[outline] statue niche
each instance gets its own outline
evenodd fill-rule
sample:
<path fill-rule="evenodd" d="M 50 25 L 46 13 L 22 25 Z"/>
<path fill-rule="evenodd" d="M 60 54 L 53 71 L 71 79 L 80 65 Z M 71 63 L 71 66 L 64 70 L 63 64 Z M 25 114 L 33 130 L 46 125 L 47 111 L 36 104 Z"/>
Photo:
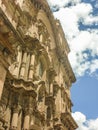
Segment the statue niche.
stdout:
<path fill-rule="evenodd" d="M 37 25 L 38 27 L 39 40 L 41 44 L 42 43 L 45 47 L 46 46 L 50 47 L 50 45 L 49 45 L 51 41 L 50 38 L 50 36 L 46 27 L 44 23 L 39 19 L 37 23 L 39 24 Z"/>

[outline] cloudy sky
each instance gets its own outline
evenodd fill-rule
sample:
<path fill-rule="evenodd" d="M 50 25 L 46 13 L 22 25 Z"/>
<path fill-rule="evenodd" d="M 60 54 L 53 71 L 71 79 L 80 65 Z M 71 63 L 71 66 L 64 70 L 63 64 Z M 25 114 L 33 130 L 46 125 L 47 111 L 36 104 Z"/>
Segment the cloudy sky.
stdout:
<path fill-rule="evenodd" d="M 72 100 L 74 104 L 73 111 L 73 116 L 77 123 L 78 123 L 79 127 L 77 130 L 98 130 L 98 100 L 97 102 L 98 96 L 98 0 L 47 0 L 55 17 L 55 18 L 59 19 L 63 28 L 65 35 L 66 38 L 70 47 L 71 51 L 69 55 L 69 59 L 77 79 L 77 81 L 73 86 L 71 90 L 72 96 Z"/>

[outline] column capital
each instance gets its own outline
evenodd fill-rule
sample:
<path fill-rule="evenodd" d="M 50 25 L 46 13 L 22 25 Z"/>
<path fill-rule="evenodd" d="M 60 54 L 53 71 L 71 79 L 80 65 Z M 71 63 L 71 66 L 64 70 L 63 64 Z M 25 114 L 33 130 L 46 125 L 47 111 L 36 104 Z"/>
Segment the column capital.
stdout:
<path fill-rule="evenodd" d="M 17 113 L 21 110 L 21 106 L 16 104 L 15 105 L 14 104 L 12 108 L 13 112 L 13 113 Z"/>
<path fill-rule="evenodd" d="M 27 108 L 29 107 L 25 108 L 24 107 L 24 112 L 25 116 L 28 115 L 32 114 L 33 110 L 33 108 Z"/>

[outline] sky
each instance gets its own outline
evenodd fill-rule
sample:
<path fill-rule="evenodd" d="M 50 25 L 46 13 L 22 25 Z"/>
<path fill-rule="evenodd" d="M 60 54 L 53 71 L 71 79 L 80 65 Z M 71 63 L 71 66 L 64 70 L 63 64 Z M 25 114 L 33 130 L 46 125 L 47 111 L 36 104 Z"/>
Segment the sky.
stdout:
<path fill-rule="evenodd" d="M 76 121 L 79 127 L 77 130 L 98 130 L 98 0 L 47 0 L 54 15 L 54 17 L 60 20 L 62 26 L 71 51 L 69 54 L 69 60 L 75 74 L 77 81 L 73 85 L 71 89 L 71 95 L 72 101 L 74 105 L 72 109 L 73 112 L 72 115 Z"/>

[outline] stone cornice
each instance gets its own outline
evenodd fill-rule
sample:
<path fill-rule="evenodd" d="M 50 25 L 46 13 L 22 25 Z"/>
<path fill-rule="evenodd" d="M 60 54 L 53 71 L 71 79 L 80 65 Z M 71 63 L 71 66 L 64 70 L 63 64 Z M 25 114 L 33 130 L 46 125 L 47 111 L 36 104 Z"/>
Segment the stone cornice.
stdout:
<path fill-rule="evenodd" d="M 63 124 L 66 124 L 66 121 L 69 128 L 70 128 L 70 126 L 74 129 L 78 128 L 78 126 L 74 120 L 71 114 L 72 113 L 67 112 L 65 113 L 61 113 L 61 120 Z"/>
<path fill-rule="evenodd" d="M 71 82 L 75 82 L 76 80 L 75 76 L 72 69 L 67 57 L 67 55 L 64 53 L 64 50 L 61 49 L 60 44 L 58 37 L 57 37 L 57 26 L 56 26 L 56 21 L 53 15 L 52 15 L 51 11 L 48 12 L 48 16 L 50 21 L 50 24 L 51 24 L 52 30 L 54 34 L 55 43 L 56 43 L 56 52 L 58 56 L 58 59 L 61 59 L 64 62 L 64 66 L 66 66 L 67 70 L 70 71 L 71 73 L 70 73 L 71 75 L 69 76 L 69 79 L 71 79 Z M 66 43 L 66 39 L 63 37 L 64 39 L 63 40 L 65 40 Z M 69 52 L 69 49 L 68 49 L 68 52 Z M 61 25 L 60 25 L 61 28 Z M 67 66 L 66 66 L 67 63 Z M 62 57 L 62 56 L 64 56 Z M 66 59 L 65 58 L 66 57 Z M 62 30 L 62 29 L 61 29 Z M 67 45 L 68 46 L 68 45 Z M 67 60 L 66 60 L 67 59 Z M 60 61 L 61 62 L 61 61 Z M 66 62 L 66 63 L 65 63 Z"/>
<path fill-rule="evenodd" d="M 66 39 L 65 36 L 64 32 L 61 25 L 59 20 L 56 19 L 56 25 L 57 25 L 56 29 L 58 33 L 59 31 L 61 35 L 63 40 L 63 44 L 65 44 L 65 48 L 62 49 L 65 49 L 67 51 L 67 55 L 70 51 L 70 49 Z"/>
<path fill-rule="evenodd" d="M 73 83 L 77 80 L 76 79 L 71 66 L 68 59 L 67 55 L 59 49 L 59 46 L 57 49 L 57 54 L 59 58 L 59 60 L 63 65 L 65 69 L 65 71 L 70 81 Z"/>
<path fill-rule="evenodd" d="M 17 92 L 21 94 L 25 94 L 26 92 L 26 94 L 35 98 L 36 98 L 37 94 L 36 93 L 36 89 L 37 89 L 35 85 L 34 86 L 33 82 L 29 81 L 25 81 L 22 79 L 15 79 L 11 77 L 10 81 L 9 79 L 6 79 L 5 86 L 10 90 L 14 92 Z"/>
<path fill-rule="evenodd" d="M 67 101 L 68 105 L 70 102 L 70 107 L 74 106 L 73 105 L 73 104 L 70 98 L 67 93 L 65 88 L 63 87 L 59 88 L 62 90 L 60 91 L 63 91 L 65 97 L 62 97 L 68 100 Z"/>

